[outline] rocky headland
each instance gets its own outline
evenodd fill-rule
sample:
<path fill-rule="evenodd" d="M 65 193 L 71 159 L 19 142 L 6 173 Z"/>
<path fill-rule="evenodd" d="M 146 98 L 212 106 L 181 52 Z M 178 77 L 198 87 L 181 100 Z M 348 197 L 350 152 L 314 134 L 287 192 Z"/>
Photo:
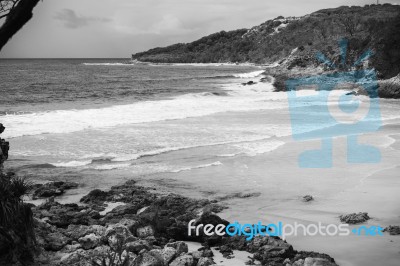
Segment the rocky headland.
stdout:
<path fill-rule="evenodd" d="M 343 6 L 337 8 L 320 10 L 301 17 L 284 17 L 280 16 L 249 29 L 241 29 L 227 32 L 223 31 L 209 35 L 190 43 L 182 43 L 138 53 L 132 55 L 132 59 L 143 62 L 162 63 L 253 63 L 266 67 L 266 73 L 274 77 L 276 90 L 281 91 L 286 90 L 285 81 L 291 78 L 304 77 L 325 74 L 332 75 L 364 69 L 373 69 L 379 86 L 378 95 L 385 98 L 400 98 L 400 83 L 399 79 L 400 67 L 400 36 L 398 32 L 400 25 L 400 6 L 388 4 L 383 5 Z M 342 63 L 342 53 L 344 45 L 337 43 L 343 39 L 347 39 L 345 61 Z M 326 80 L 320 80 L 322 85 Z"/>

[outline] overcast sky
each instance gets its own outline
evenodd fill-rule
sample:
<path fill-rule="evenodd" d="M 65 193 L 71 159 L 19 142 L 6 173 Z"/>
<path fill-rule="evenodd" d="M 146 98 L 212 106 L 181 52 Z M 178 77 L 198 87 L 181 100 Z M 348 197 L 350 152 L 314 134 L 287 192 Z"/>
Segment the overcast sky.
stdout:
<path fill-rule="evenodd" d="M 328 1 L 314 0 L 301 1 L 297 0 L 280 0 L 276 1 L 264 0 L 42 0 L 35 9 L 33 19 L 19 32 L 13 38 L 0 53 L 0 57 L 7 58 L 17 57 L 28 58 L 62 58 L 66 57 L 79 58 L 128 58 L 133 53 L 160 46 L 164 46 L 179 42 L 191 42 L 201 37 L 218 31 L 252 27 L 280 15 L 287 16 L 298 16 L 307 14 L 316 10 L 344 5 L 362 5 L 376 3 L 376 0 L 332 0 Z M 381 1 L 379 2 L 400 3 L 400 0 Z"/>

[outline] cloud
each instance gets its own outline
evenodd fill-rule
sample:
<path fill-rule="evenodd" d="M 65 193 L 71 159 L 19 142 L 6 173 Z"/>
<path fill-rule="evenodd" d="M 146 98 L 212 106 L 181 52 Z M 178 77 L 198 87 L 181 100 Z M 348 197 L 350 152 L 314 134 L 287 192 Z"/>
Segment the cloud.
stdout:
<path fill-rule="evenodd" d="M 75 29 L 83 27 L 88 25 L 93 22 L 98 22 L 102 23 L 111 21 L 110 19 L 106 18 L 97 17 L 81 16 L 76 14 L 74 10 L 68 9 L 64 9 L 60 11 L 53 17 L 57 20 L 63 21 L 64 22 L 64 26 L 71 29 Z"/>

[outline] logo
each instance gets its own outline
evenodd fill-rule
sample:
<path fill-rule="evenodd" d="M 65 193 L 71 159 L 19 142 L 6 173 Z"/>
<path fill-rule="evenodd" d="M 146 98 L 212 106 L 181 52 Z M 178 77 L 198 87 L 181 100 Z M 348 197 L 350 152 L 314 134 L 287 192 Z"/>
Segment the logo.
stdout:
<path fill-rule="evenodd" d="M 308 224 L 306 225 L 296 222 L 293 224 L 285 224 L 282 222 L 272 223 L 265 225 L 260 221 L 256 224 L 241 224 L 237 222 L 231 223 L 227 225 L 221 224 L 216 225 L 208 224 L 196 224 L 196 220 L 191 220 L 188 224 L 188 237 L 193 235 L 198 236 L 202 235 L 211 236 L 215 235 L 220 236 L 245 236 L 247 241 L 251 241 L 255 236 L 267 236 L 280 237 L 285 240 L 287 237 L 294 236 L 308 236 L 312 237 L 317 236 L 326 236 L 326 237 L 355 235 L 358 236 L 383 236 L 383 228 L 379 226 L 360 226 L 350 230 L 349 224 L 331 224 L 325 225 L 321 222 Z"/>
<path fill-rule="evenodd" d="M 338 70 L 356 69 L 372 56 L 373 52 L 369 50 L 359 57 L 351 67 L 346 65 L 346 60 L 348 41 L 343 38 L 340 42 L 341 63 L 339 67 L 334 64 L 321 53 L 317 53 L 317 59 L 329 67 L 338 69 L 333 73 L 286 80 L 286 84 L 293 138 L 297 141 L 321 139 L 321 148 L 317 150 L 307 150 L 300 154 L 298 159 L 299 167 L 304 168 L 329 168 L 333 166 L 333 137 L 345 136 L 347 140 L 347 163 L 378 163 L 381 159 L 380 151 L 376 147 L 359 143 L 358 138 L 362 134 L 379 131 L 382 123 L 379 104 L 377 76 L 375 69 L 370 69 L 343 71 Z M 352 92 L 342 89 L 344 88 L 352 88 Z M 361 94 L 367 97 L 356 97 Z"/>

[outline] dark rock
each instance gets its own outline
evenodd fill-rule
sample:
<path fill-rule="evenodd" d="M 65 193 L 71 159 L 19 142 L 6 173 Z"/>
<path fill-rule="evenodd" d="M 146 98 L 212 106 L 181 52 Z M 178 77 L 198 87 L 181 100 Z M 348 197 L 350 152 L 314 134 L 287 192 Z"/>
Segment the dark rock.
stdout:
<path fill-rule="evenodd" d="M 389 232 L 390 235 L 400 235 L 400 226 L 393 226 L 391 225 L 387 227 L 382 231 L 385 232 Z"/>
<path fill-rule="evenodd" d="M 177 254 L 180 255 L 178 254 L 187 253 L 188 251 L 188 245 L 186 243 L 182 241 L 177 241 L 179 242 L 175 242 L 166 244 L 166 247 L 171 247 L 175 249 Z"/>
<path fill-rule="evenodd" d="M 309 195 L 304 196 L 302 199 L 304 202 L 309 202 L 314 200 L 313 196 Z"/>
<path fill-rule="evenodd" d="M 52 182 L 44 184 L 38 184 L 34 186 L 34 191 L 32 197 L 34 199 L 41 198 L 45 198 L 58 196 L 64 194 L 65 190 L 73 189 L 78 187 L 78 183 L 69 182 L 55 181 L 57 182 Z"/>
<path fill-rule="evenodd" d="M 370 218 L 367 213 L 363 212 L 365 213 L 359 212 L 361 213 L 354 213 L 346 215 L 341 215 L 339 216 L 340 220 L 342 223 L 353 224 L 357 224 L 362 223 L 370 219 Z"/>
<path fill-rule="evenodd" d="M 127 243 L 126 245 L 126 249 L 129 251 L 134 253 L 137 254 L 141 251 L 144 250 L 148 250 L 148 251 L 152 249 L 152 247 L 147 241 L 143 240 L 138 240 L 136 241 Z"/>
<path fill-rule="evenodd" d="M 95 203 L 102 202 L 106 201 L 106 200 L 109 195 L 109 193 L 107 192 L 105 192 L 99 189 L 96 189 L 91 191 L 90 190 L 89 194 L 81 198 L 80 202 L 87 203 Z"/>
<path fill-rule="evenodd" d="M 148 252 L 146 251 L 142 251 L 135 260 L 132 266 L 162 266 L 164 265 L 162 260 L 159 259 L 159 258 L 152 255 Z"/>

